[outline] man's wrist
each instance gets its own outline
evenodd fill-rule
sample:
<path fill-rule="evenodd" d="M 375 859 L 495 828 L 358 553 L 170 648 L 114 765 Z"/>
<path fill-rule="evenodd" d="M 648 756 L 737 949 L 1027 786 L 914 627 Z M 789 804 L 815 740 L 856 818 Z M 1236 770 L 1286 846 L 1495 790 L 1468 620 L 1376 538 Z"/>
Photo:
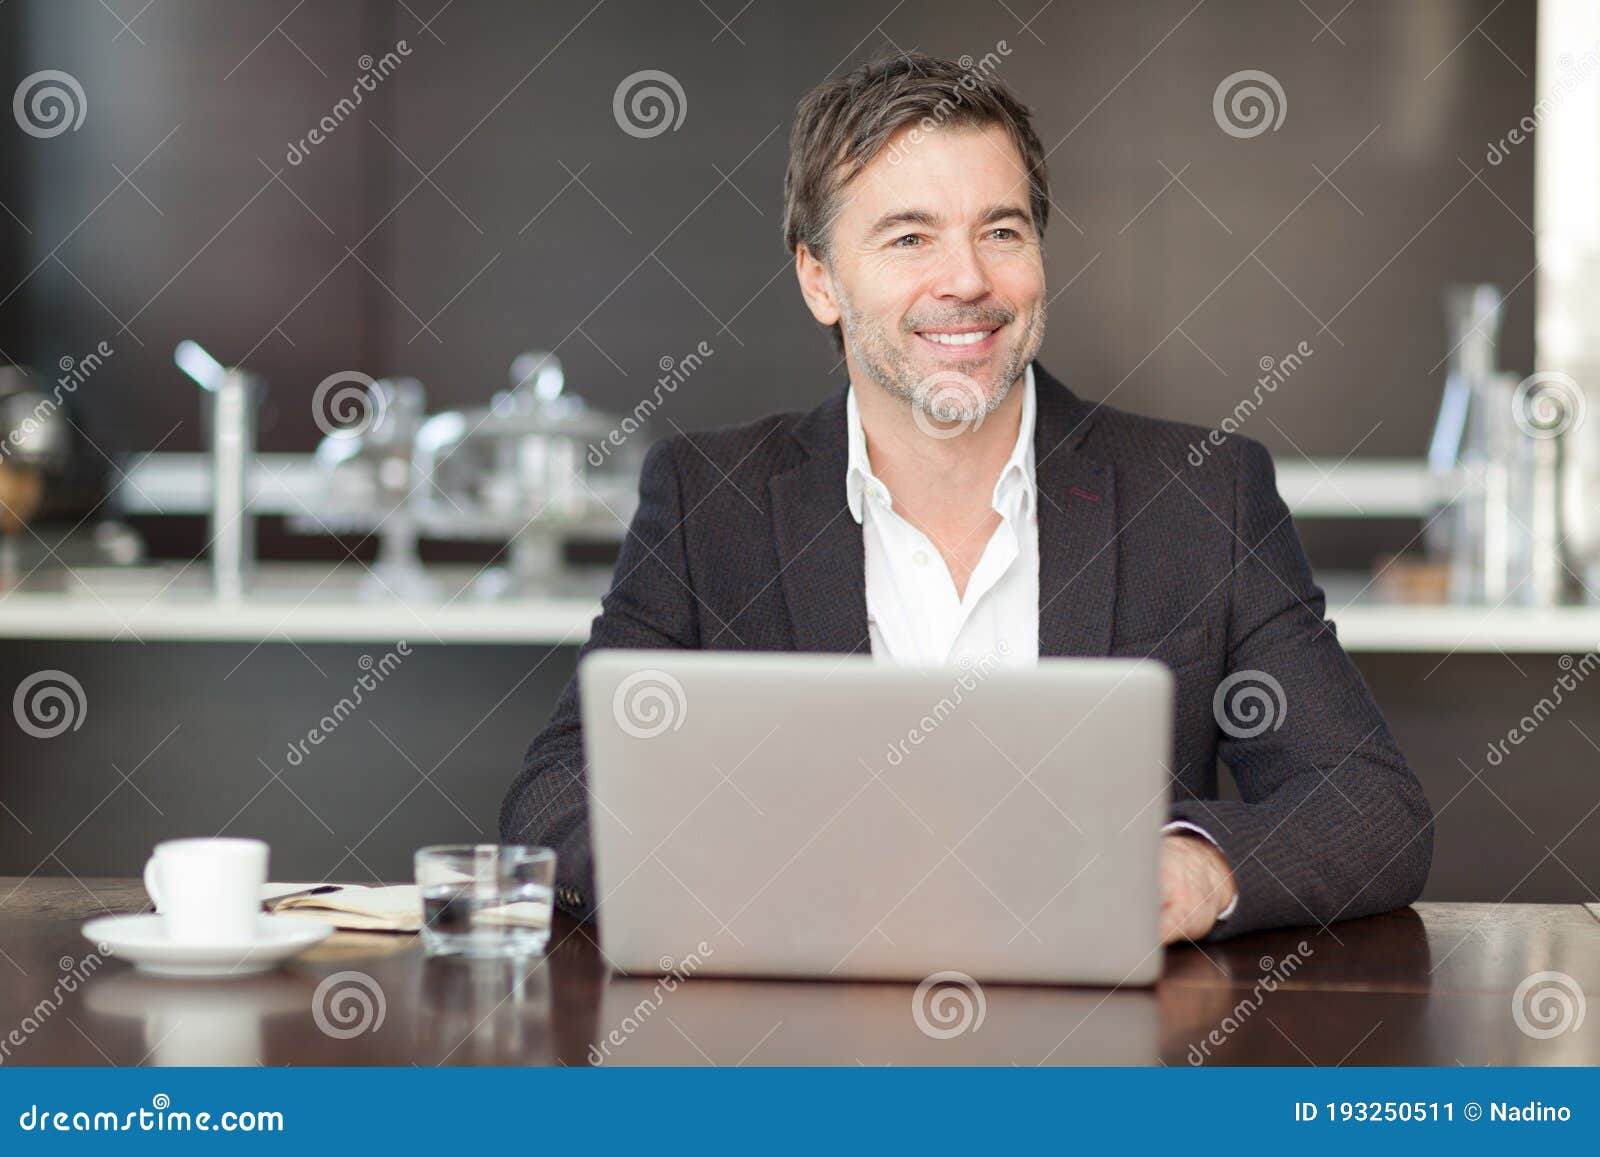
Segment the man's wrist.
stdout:
<path fill-rule="evenodd" d="M 1192 838 L 1209 847 L 1217 872 L 1217 889 L 1223 898 L 1222 905 L 1214 919 L 1220 924 L 1234 914 L 1238 904 L 1238 892 L 1231 865 L 1216 839 L 1205 829 L 1189 821 L 1180 819 L 1168 822 L 1162 829 L 1163 836 L 1174 836 Z"/>

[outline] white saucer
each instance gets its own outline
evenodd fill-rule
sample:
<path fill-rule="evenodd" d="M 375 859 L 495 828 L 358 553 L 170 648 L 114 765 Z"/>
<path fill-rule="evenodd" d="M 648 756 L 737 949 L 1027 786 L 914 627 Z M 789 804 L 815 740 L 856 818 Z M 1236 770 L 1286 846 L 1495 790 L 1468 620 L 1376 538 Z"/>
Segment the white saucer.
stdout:
<path fill-rule="evenodd" d="M 327 938 L 334 930 L 331 925 L 303 918 L 268 915 L 259 917 L 257 940 L 243 945 L 177 944 L 167 940 L 162 916 L 155 913 L 104 917 L 87 922 L 80 931 L 88 940 L 106 945 L 115 956 L 133 963 L 140 971 L 158 975 L 192 977 L 224 977 L 248 975 L 268 971 L 290 957 Z"/>

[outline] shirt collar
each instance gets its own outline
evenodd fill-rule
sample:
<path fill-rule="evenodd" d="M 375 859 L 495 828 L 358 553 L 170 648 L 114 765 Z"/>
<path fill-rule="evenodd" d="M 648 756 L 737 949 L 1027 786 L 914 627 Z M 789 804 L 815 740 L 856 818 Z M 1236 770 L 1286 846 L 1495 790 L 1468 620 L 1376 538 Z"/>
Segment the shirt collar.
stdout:
<path fill-rule="evenodd" d="M 1034 434 L 1036 419 L 1036 395 L 1033 365 L 1030 360 L 1024 374 L 1022 410 L 1017 439 L 995 486 L 992 498 L 993 508 L 1004 515 L 1010 514 L 1013 501 L 1032 503 L 1035 498 L 1035 473 Z M 864 496 L 869 486 L 879 487 L 886 501 L 889 493 L 872 473 L 853 383 L 847 391 L 846 408 L 848 451 L 846 486 L 847 500 L 851 514 L 858 523 L 862 523 Z"/>

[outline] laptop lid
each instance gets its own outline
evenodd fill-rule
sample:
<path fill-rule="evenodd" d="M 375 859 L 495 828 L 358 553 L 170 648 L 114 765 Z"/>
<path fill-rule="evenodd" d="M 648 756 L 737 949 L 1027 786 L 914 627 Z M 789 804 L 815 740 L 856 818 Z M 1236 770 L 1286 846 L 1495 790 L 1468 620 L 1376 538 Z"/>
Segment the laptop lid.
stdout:
<path fill-rule="evenodd" d="M 701 974 L 920 980 L 950 970 L 984 981 L 1145 984 L 1159 973 L 1159 848 L 1167 815 L 1173 678 L 1159 662 L 1114 659 L 1043 659 L 1035 667 L 905 668 L 880 664 L 865 656 L 644 650 L 592 652 L 581 663 L 580 679 L 602 951 L 614 967 L 628 973 L 672 972 L 689 959 Z"/>

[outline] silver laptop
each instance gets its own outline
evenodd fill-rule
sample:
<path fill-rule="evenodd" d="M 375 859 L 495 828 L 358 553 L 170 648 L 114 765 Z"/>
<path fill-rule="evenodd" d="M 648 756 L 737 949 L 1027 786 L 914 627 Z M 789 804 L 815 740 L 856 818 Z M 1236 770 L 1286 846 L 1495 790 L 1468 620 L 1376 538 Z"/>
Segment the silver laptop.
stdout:
<path fill-rule="evenodd" d="M 622 972 L 917 980 L 952 971 L 978 981 L 1148 985 L 1159 975 L 1159 832 L 1167 817 L 1173 678 L 1159 662 L 1115 659 L 1043 659 L 1033 668 L 900 669 L 860 656 L 615 649 L 586 655 L 580 678 L 602 952 Z"/>

